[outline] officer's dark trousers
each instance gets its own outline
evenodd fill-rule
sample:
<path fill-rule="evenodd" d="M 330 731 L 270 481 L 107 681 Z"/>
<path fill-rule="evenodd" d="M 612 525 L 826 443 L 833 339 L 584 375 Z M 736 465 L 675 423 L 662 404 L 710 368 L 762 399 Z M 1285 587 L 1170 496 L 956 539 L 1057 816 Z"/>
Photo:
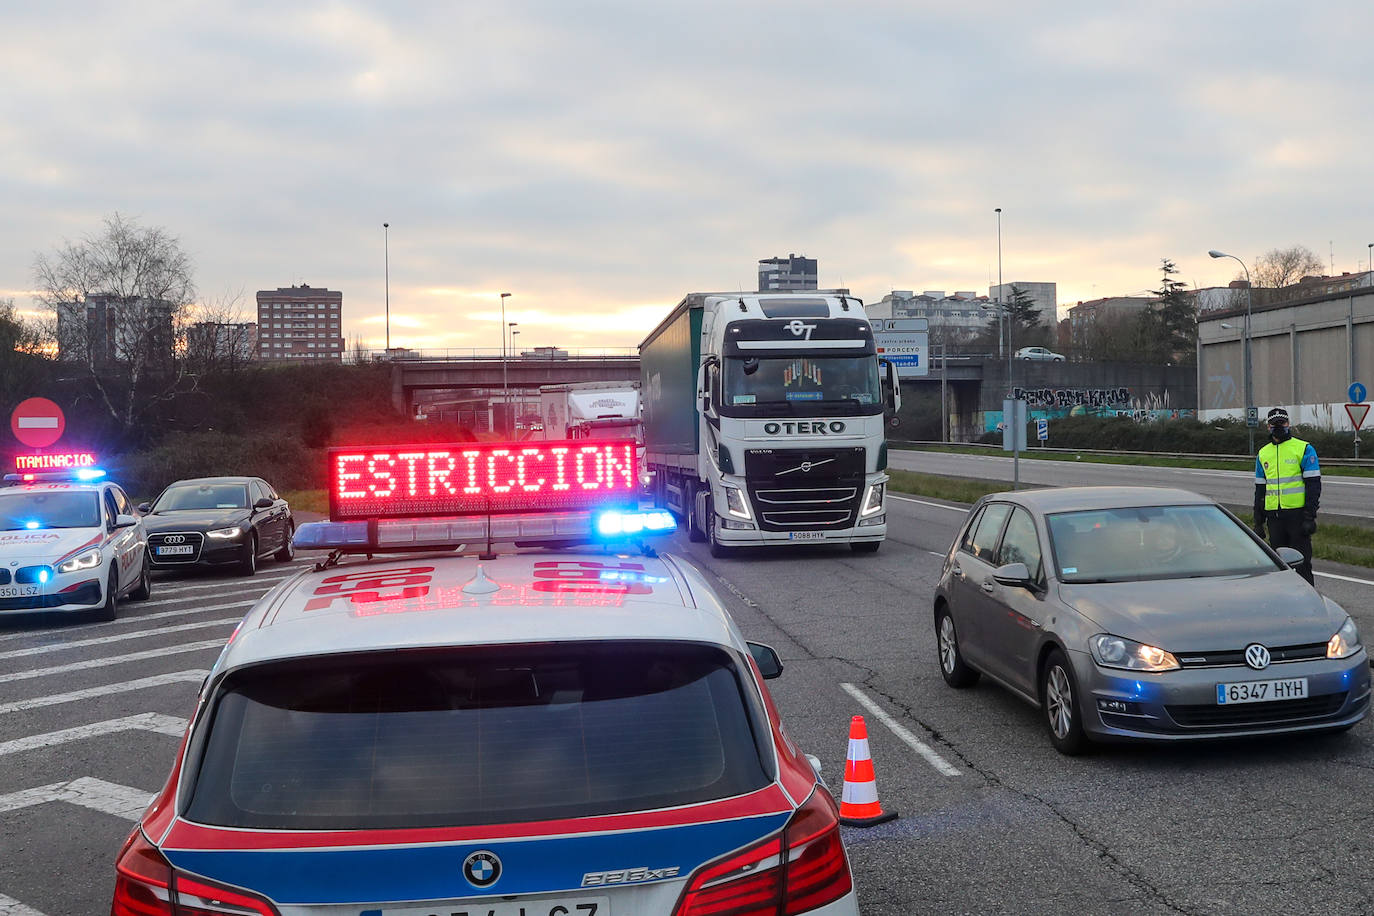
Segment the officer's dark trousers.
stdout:
<path fill-rule="evenodd" d="M 1307 581 L 1314 584 L 1312 569 L 1312 545 L 1311 536 L 1303 531 L 1302 525 L 1305 512 L 1301 509 L 1284 509 L 1266 512 L 1266 521 L 1271 546 L 1276 549 L 1282 547 L 1292 547 L 1302 553 L 1305 563 L 1296 570 Z"/>

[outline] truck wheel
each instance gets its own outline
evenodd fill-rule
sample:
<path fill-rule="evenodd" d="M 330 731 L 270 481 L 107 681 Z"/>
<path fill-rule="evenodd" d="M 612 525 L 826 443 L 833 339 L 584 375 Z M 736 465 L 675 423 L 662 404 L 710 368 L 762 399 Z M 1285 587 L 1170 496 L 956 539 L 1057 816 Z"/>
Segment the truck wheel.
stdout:
<path fill-rule="evenodd" d="M 708 533 L 707 538 L 711 555 L 716 558 L 728 558 L 736 555 L 737 548 L 723 544 L 717 540 L 718 523 L 717 517 L 712 504 L 708 500 L 707 509 L 707 519 Z"/>
<path fill-rule="evenodd" d="M 869 541 L 865 542 L 851 542 L 850 546 L 852 551 L 859 553 L 876 553 L 881 547 L 881 541 Z"/>
<path fill-rule="evenodd" d="M 697 501 L 694 494 L 689 493 L 685 500 L 687 509 L 687 526 L 689 541 L 699 543 L 707 539 L 697 511 Z"/>

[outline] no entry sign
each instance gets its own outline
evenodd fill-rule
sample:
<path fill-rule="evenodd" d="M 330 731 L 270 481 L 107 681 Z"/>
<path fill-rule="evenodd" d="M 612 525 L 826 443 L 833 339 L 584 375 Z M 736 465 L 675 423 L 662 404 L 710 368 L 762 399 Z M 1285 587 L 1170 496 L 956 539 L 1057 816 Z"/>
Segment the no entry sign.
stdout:
<path fill-rule="evenodd" d="M 14 410 L 11 417 L 11 428 L 14 435 L 22 444 L 35 448 L 45 448 L 58 441 L 65 430 L 65 417 L 60 407 L 52 401 L 45 398 L 35 397 L 21 402 Z"/>

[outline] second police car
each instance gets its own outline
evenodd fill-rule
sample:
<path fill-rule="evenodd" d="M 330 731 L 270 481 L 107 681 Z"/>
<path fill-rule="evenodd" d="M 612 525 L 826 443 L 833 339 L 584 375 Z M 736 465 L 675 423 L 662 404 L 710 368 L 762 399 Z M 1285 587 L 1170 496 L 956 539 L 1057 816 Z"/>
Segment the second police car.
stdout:
<path fill-rule="evenodd" d="M 82 613 L 100 620 L 114 620 L 121 598 L 147 599 L 151 589 L 146 533 L 126 494 L 119 486 L 105 479 L 105 471 L 90 467 L 64 471 L 30 472 L 6 475 L 0 491 L 0 611 L 48 611 Z"/>
<path fill-rule="evenodd" d="M 833 800 L 807 756 L 788 738 L 763 679 L 781 672 L 776 652 L 745 640 L 708 583 L 689 563 L 631 546 L 650 533 L 670 533 L 672 515 L 626 508 L 637 482 L 632 441 L 332 450 L 331 522 L 302 525 L 296 546 L 333 549 L 327 561 L 280 582 L 241 622 L 204 684 L 174 769 L 118 856 L 114 916 L 184 913 L 296 916 L 572 916 L 857 914 L 856 894 Z"/>

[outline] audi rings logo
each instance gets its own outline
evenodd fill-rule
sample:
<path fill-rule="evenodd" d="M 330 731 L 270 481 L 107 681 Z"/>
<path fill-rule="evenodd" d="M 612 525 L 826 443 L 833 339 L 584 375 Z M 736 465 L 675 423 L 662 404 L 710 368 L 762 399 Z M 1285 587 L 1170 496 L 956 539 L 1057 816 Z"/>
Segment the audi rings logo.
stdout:
<path fill-rule="evenodd" d="M 1246 647 L 1245 652 L 1245 660 L 1248 666 L 1256 670 L 1262 670 L 1268 667 L 1271 661 L 1271 656 L 1269 651 L 1265 646 L 1255 643 Z"/>
<path fill-rule="evenodd" d="M 494 853 L 484 850 L 479 850 L 468 855 L 463 864 L 463 875 L 474 887 L 483 888 L 491 886 L 499 879 L 502 871 L 501 861 Z"/>
<path fill-rule="evenodd" d="M 186 536 L 182 535 L 168 535 L 163 538 L 163 544 L 182 544 L 186 542 Z"/>

